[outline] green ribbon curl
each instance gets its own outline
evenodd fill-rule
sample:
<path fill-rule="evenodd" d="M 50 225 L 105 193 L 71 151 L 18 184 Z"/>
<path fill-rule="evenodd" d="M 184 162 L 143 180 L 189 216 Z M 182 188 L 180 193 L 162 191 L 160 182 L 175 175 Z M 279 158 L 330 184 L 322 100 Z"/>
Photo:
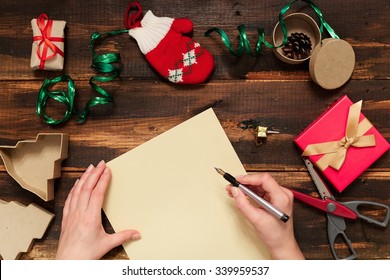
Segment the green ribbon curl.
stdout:
<path fill-rule="evenodd" d="M 46 79 L 39 90 L 37 102 L 36 114 L 42 118 L 47 124 L 52 125 L 56 125 L 67 121 L 74 112 L 74 100 L 76 91 L 74 82 L 69 75 L 62 75 L 64 76 L 59 76 L 51 80 L 50 79 Z M 64 104 L 67 109 L 62 119 L 56 120 L 50 117 L 46 113 L 46 104 L 49 99 L 52 99 L 60 103 Z M 68 90 L 69 91 L 65 92 L 61 90 L 57 90 L 49 91 L 49 88 L 58 83 L 68 81 Z"/>
<path fill-rule="evenodd" d="M 220 36 L 222 41 L 225 45 L 230 53 L 234 56 L 241 56 L 244 51 L 248 54 L 252 56 L 258 56 L 261 52 L 263 43 L 267 48 L 278 48 L 283 46 L 287 43 L 288 37 L 287 28 L 284 20 L 284 16 L 293 4 L 299 0 L 292 0 L 286 5 L 282 8 L 279 14 L 279 22 L 283 35 L 283 39 L 282 43 L 278 47 L 269 42 L 265 38 L 265 33 L 263 28 L 257 28 L 258 38 L 254 52 L 253 53 L 251 49 L 249 40 L 246 33 L 246 27 L 243 25 L 239 25 L 237 28 L 239 32 L 238 40 L 239 39 L 237 50 L 235 51 L 232 46 L 229 38 L 225 31 L 219 28 L 215 27 L 211 28 L 205 32 L 205 36 L 209 37 L 212 32 L 217 32 Z M 324 34 L 324 29 L 328 32 L 331 37 L 339 39 L 339 37 L 330 25 L 325 21 L 322 13 L 320 9 L 310 0 L 301 0 L 311 6 L 315 12 L 318 18 L 320 23 L 320 27 L 319 27 L 321 34 Z"/>
<path fill-rule="evenodd" d="M 97 40 L 101 39 L 102 35 L 113 36 L 118 34 L 127 33 L 127 29 L 126 29 L 107 32 L 102 34 L 96 32 L 91 35 L 90 49 L 93 57 L 91 66 L 98 74 L 90 78 L 89 83 L 93 90 L 101 96 L 91 97 L 80 114 L 74 107 L 74 103 L 76 92 L 75 83 L 68 74 L 57 77 L 53 79 L 46 79 L 43 83 L 38 93 L 36 114 L 44 120 L 49 125 L 56 125 L 67 122 L 72 115 L 77 115 L 76 121 L 80 123 L 84 123 L 90 111 L 90 108 L 99 105 L 104 105 L 113 102 L 113 96 L 100 86 L 96 82 L 109 82 L 119 77 L 121 70 L 116 64 L 120 62 L 120 53 L 110 53 L 98 55 L 95 50 L 95 45 Z M 46 107 L 48 99 L 52 99 L 66 106 L 66 110 L 63 118 L 57 120 L 50 117 L 46 114 Z M 67 82 L 68 91 L 66 92 L 59 90 L 51 90 L 49 89 L 59 82 Z"/>

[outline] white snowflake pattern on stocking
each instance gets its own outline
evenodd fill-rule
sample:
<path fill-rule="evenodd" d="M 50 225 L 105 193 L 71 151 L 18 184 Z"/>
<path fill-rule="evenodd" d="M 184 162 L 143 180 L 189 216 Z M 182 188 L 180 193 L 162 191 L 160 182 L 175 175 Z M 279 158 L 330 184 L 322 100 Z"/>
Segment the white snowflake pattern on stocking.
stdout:
<path fill-rule="evenodd" d="M 183 62 L 185 67 L 192 66 L 190 65 L 197 64 L 197 58 L 196 60 L 195 50 L 193 49 L 188 52 L 183 54 Z"/>
<path fill-rule="evenodd" d="M 183 82 L 183 69 L 181 68 L 177 69 L 172 69 L 174 70 L 168 69 L 169 72 L 168 79 L 168 80 L 174 83 Z"/>

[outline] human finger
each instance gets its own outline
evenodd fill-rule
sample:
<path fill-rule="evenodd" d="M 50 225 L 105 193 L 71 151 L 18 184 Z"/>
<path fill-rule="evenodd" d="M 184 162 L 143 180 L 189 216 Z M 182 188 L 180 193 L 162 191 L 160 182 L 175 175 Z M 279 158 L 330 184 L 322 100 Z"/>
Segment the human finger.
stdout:
<path fill-rule="evenodd" d="M 66 225 L 69 211 L 70 206 L 72 198 L 72 191 L 77 184 L 79 180 L 80 179 L 77 179 L 74 184 L 65 201 L 63 209 L 62 220 L 62 228 Z"/>
<path fill-rule="evenodd" d="M 100 211 L 102 207 L 105 195 L 106 190 L 108 186 L 109 182 L 111 178 L 111 173 L 110 169 L 106 166 L 96 185 L 96 186 L 93 191 L 89 202 L 88 210 L 92 212 L 93 213 L 98 213 L 100 216 Z"/>
<path fill-rule="evenodd" d="M 70 202 L 70 211 L 74 211 L 76 208 L 77 210 L 79 198 L 82 187 L 86 180 L 90 175 L 93 170 L 95 168 L 91 163 L 86 170 L 82 175 L 78 181 L 72 189 L 70 193 L 72 198 Z"/>
<path fill-rule="evenodd" d="M 96 186 L 105 168 L 105 162 L 101 161 L 94 169 L 86 179 L 80 190 L 80 192 L 78 204 L 79 204 L 79 208 L 83 209 L 87 209 L 88 207 L 92 192 Z"/>
<path fill-rule="evenodd" d="M 225 188 L 228 194 L 231 198 L 234 198 L 232 192 L 233 187 L 230 183 L 228 186 L 227 184 Z"/>
<path fill-rule="evenodd" d="M 283 187 L 281 187 L 282 190 L 288 197 L 291 201 L 295 198 L 294 197 L 293 192 L 287 188 Z"/>
<path fill-rule="evenodd" d="M 257 173 L 259 174 L 254 174 L 242 176 L 241 176 L 236 179 L 242 184 L 254 187 L 257 193 L 261 192 L 263 193 L 259 195 L 263 195 L 268 194 L 268 196 L 272 199 L 279 196 L 279 195 L 284 194 L 282 190 L 281 191 L 281 187 L 272 176 L 268 173 Z"/>
<path fill-rule="evenodd" d="M 231 193 L 234 200 L 237 208 L 250 222 L 254 223 L 259 217 L 260 214 L 261 216 L 264 210 L 253 205 L 250 201 L 248 197 L 238 188 L 232 186 L 228 187 L 228 188 Z"/>
<path fill-rule="evenodd" d="M 107 252 L 112 249 L 123 244 L 123 243 L 127 242 L 131 240 L 137 240 L 141 239 L 141 234 L 136 230 L 123 230 L 125 231 L 116 232 L 118 233 L 109 234 L 107 238 L 106 248 Z"/>
<path fill-rule="evenodd" d="M 285 195 L 286 199 L 287 197 L 287 202 L 284 203 L 287 204 L 289 209 L 291 209 L 290 214 L 291 216 L 292 214 L 292 210 L 293 206 L 294 196 L 292 192 L 292 191 L 287 188 L 283 187 L 281 187 L 282 190 Z"/>

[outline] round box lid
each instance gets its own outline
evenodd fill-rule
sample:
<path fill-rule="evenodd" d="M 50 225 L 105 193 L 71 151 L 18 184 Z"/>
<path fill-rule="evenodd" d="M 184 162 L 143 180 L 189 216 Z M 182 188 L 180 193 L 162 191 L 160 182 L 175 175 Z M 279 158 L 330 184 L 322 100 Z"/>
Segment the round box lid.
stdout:
<path fill-rule="evenodd" d="M 355 54 L 351 45 L 347 42 L 341 39 L 328 38 L 323 40 L 322 43 L 318 44 L 313 51 L 311 57 L 309 64 L 309 72 L 314 82 L 325 89 L 335 89 L 340 87 L 348 81 L 352 74 L 355 64 Z"/>

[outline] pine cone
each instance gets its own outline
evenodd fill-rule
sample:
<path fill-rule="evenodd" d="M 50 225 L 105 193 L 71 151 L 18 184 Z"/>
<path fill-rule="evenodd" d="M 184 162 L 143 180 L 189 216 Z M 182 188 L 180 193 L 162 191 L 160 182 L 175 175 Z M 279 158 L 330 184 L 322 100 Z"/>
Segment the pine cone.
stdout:
<path fill-rule="evenodd" d="M 300 33 L 297 32 L 293 33 L 289 36 L 288 37 L 286 45 L 282 48 L 283 51 L 285 56 L 292 59 L 303 59 L 308 57 L 311 53 L 312 47 L 310 37 L 303 33 Z"/>

